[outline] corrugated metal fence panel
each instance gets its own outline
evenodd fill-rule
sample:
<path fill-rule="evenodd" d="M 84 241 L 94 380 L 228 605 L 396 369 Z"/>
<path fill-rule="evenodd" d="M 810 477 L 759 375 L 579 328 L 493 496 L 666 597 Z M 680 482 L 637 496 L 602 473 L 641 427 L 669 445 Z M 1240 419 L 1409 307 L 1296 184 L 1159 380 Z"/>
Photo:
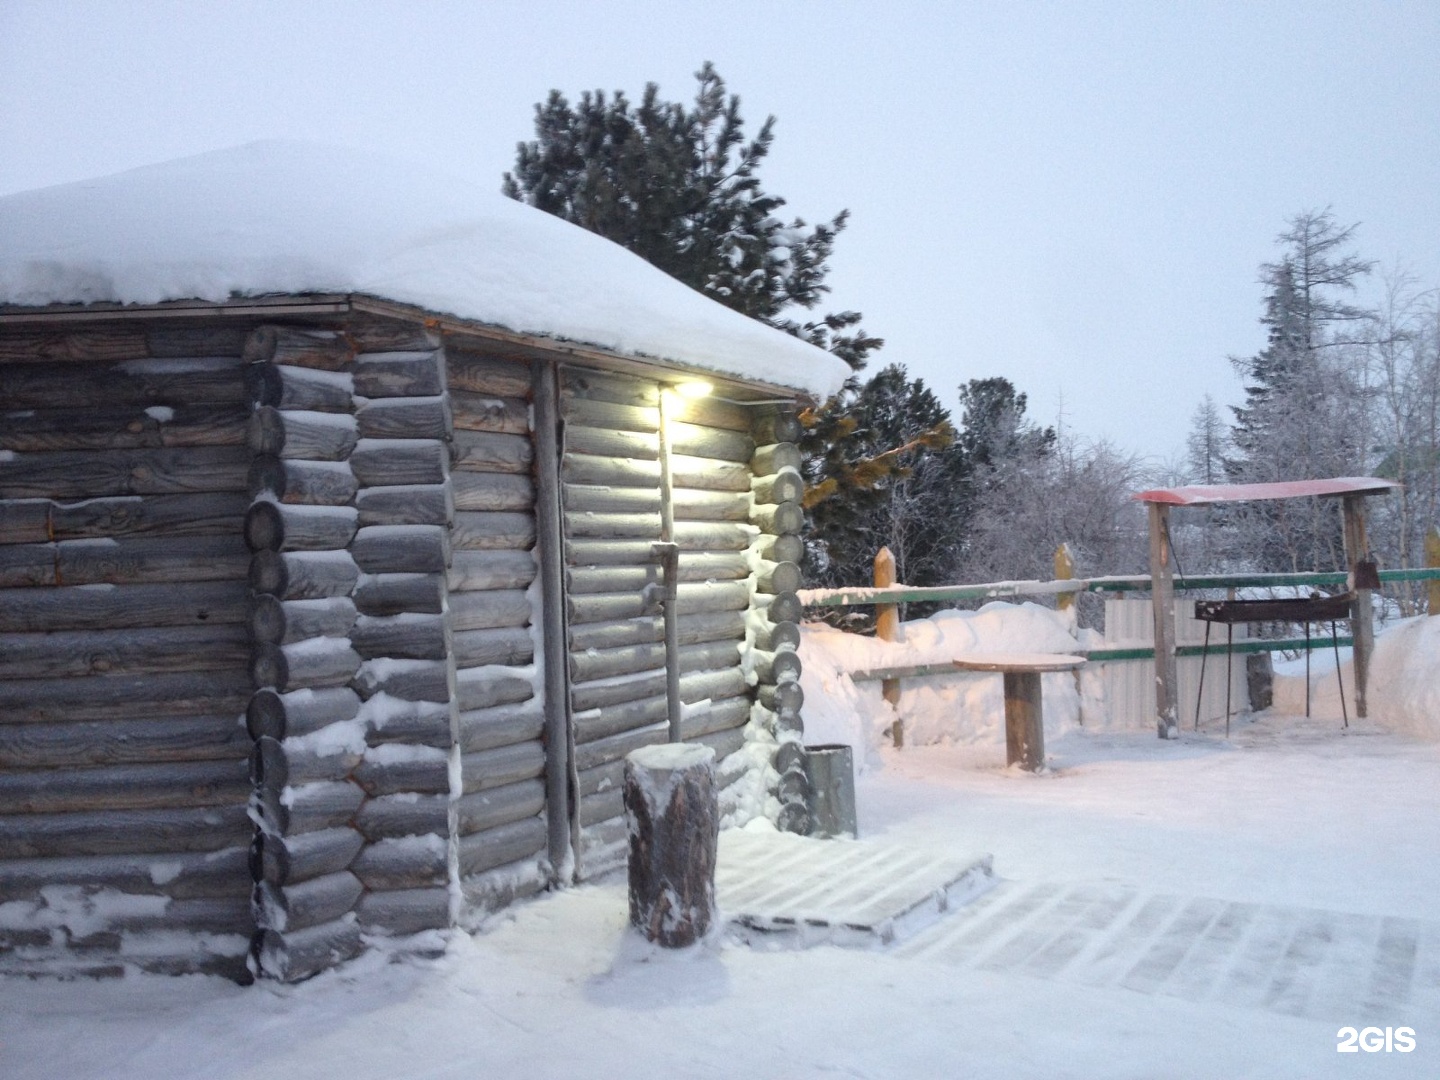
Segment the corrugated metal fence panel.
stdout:
<path fill-rule="evenodd" d="M 667 739 L 662 569 L 651 548 L 661 537 L 660 389 L 656 382 L 569 367 L 562 372 L 561 404 L 564 427 L 562 473 L 572 705 L 581 828 L 581 877 L 593 876 L 623 859 L 625 838 L 622 798 L 624 757 L 630 750 Z M 681 548 L 679 597 L 681 694 L 688 708 L 684 735 L 726 747 L 748 716 L 749 704 L 740 658 L 750 594 L 744 553 L 753 531 L 748 524 L 750 439 L 747 433 L 698 424 L 687 413 L 671 426 L 676 540 Z"/>
<path fill-rule="evenodd" d="M 537 697 L 534 661 L 538 634 L 529 588 L 536 577 L 533 454 L 529 416 L 530 366 L 450 351 L 448 376 L 454 427 L 451 484 L 454 501 L 448 611 L 459 698 L 462 794 L 456 805 L 462 887 L 471 901 L 488 908 L 519 892 L 538 887 L 545 879 L 538 866 L 546 845 L 542 701 Z"/>
<path fill-rule="evenodd" d="M 1152 660 L 1106 661 L 1098 665 L 1110 721 L 1116 727 L 1150 728 L 1155 724 L 1155 666 Z M 1154 633 L 1152 607 L 1148 599 L 1106 599 L 1105 638 L 1107 646 L 1153 646 Z M 1225 656 L 1212 654 L 1206 666 L 1200 722 L 1224 718 L 1226 711 Z M 1183 657 L 1177 660 L 1178 692 L 1182 725 L 1193 725 L 1200 682 L 1201 658 Z M 1193 606 L 1182 601 L 1176 604 L 1176 639 L 1178 644 L 1202 644 L 1205 639 L 1205 623 L 1193 618 Z M 1245 660 L 1238 655 L 1230 668 L 1230 698 L 1232 710 L 1238 712 L 1248 707 Z M 1225 644 L 1225 626 L 1214 626 L 1210 644 Z M 1247 637 L 1247 627 L 1235 626 L 1235 641 Z"/>

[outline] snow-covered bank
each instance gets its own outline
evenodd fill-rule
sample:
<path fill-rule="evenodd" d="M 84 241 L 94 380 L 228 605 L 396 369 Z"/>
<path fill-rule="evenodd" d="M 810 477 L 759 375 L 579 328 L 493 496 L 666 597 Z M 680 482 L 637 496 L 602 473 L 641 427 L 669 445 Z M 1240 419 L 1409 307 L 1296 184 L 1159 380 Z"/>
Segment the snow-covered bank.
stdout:
<path fill-rule="evenodd" d="M 849 673 L 869 669 L 943 662 L 973 653 L 1075 653 L 1080 647 L 1071 619 L 1039 604 L 992 602 L 975 611 L 943 611 L 927 619 L 902 623 L 900 641 L 890 642 L 840 631 L 821 623 L 804 624 L 801 647 L 806 742 L 813 743 L 847 743 L 857 749 L 857 769 L 883 744 L 883 733 L 895 717 L 882 699 L 879 681 L 853 681 Z M 944 742 L 972 745 L 1004 744 L 1003 680 L 995 674 L 966 674 L 906 680 L 900 710 L 908 744 L 926 745 Z M 1047 733 L 1064 731 L 1079 723 L 1081 701 L 1075 676 L 1069 672 L 1042 676 Z"/>
<path fill-rule="evenodd" d="M 1370 716 L 1384 728 L 1431 740 L 1440 740 L 1440 617 L 1419 616 L 1387 625 L 1377 635 L 1371 662 L 1368 701 Z M 1321 647 L 1311 655 L 1310 690 L 1312 715 L 1341 720 L 1342 713 L 1333 652 Z M 1305 707 L 1305 660 L 1301 658 L 1276 665 L 1274 708 L 1285 713 L 1303 714 Z M 1352 719 L 1355 715 L 1353 658 L 1350 649 L 1341 649 L 1340 659 L 1346 706 Z"/>
<path fill-rule="evenodd" d="M 1034 603 L 991 602 L 975 612 L 949 611 L 902 624 L 902 641 L 886 642 L 815 623 L 804 625 L 800 649 L 807 743 L 847 743 L 856 749 L 857 769 L 873 768 L 895 713 L 883 700 L 879 681 L 851 679 L 853 671 L 944 662 L 973 653 L 1045 652 L 1072 653 L 1101 644 L 1097 632 L 1077 628 L 1068 616 Z M 1392 624 L 1378 633 L 1371 671 L 1370 713 L 1380 728 L 1440 741 L 1440 620 L 1422 617 Z M 898 712 L 910 745 L 952 744 L 980 751 L 1004 749 L 1002 679 L 992 674 L 948 674 L 904 680 Z M 1079 727 L 1094 731 L 1125 729 L 1125 721 L 1112 715 L 1097 665 L 1087 665 L 1077 676 L 1066 672 L 1042 676 L 1046 738 L 1053 739 Z M 1341 719 L 1332 653 L 1320 647 L 1311 656 L 1312 714 Z M 1275 707 L 1277 712 L 1304 714 L 1304 660 L 1276 664 Z M 1346 649 L 1342 651 L 1342 672 L 1353 717 L 1353 674 Z M 1130 724 L 1136 730 L 1153 730 L 1147 717 Z"/>

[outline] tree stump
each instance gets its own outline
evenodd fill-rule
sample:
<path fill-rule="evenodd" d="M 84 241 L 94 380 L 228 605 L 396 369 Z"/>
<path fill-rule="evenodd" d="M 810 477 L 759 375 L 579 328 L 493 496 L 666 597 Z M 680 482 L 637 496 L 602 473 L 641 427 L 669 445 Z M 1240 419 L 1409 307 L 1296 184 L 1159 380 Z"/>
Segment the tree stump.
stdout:
<path fill-rule="evenodd" d="M 691 945 L 705 935 L 716 917 L 714 882 L 718 840 L 718 810 L 713 749 L 704 745 L 676 743 L 644 747 L 631 752 L 626 758 L 624 796 L 629 838 L 629 902 L 631 923 L 650 941 L 671 949 Z"/>

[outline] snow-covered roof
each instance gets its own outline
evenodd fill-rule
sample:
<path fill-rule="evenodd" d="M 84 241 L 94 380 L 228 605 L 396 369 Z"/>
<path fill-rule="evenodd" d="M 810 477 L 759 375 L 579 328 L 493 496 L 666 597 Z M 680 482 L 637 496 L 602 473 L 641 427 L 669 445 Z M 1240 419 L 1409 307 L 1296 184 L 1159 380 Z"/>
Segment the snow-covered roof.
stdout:
<path fill-rule="evenodd" d="M 1395 481 L 1373 477 L 1340 477 L 1335 478 L 1229 485 L 1204 485 L 1142 491 L 1132 497 L 1138 501 L 1180 506 L 1197 506 L 1240 501 L 1266 501 L 1291 498 L 1381 494 L 1403 486 Z"/>
<path fill-rule="evenodd" d="M 217 302 L 270 294 L 358 293 L 515 331 L 799 390 L 822 400 L 838 390 L 849 369 L 830 353 L 723 307 L 608 240 L 494 192 L 494 178 L 455 179 L 407 162 L 305 143 L 265 141 L 75 183 L 0 197 L 0 304 L 30 306 L 104 302 L 148 304 L 187 299 Z"/>

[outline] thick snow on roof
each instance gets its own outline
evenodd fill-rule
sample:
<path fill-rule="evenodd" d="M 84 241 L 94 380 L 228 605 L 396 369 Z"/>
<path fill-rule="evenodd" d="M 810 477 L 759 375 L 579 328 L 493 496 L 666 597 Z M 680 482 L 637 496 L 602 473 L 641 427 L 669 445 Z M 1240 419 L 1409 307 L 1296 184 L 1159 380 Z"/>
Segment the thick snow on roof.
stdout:
<path fill-rule="evenodd" d="M 305 143 L 266 141 L 90 180 L 0 197 L 0 304 L 33 305 L 103 302 L 147 304 L 182 299 L 213 301 L 276 293 L 363 293 L 499 327 L 802 390 L 822 399 L 838 390 L 849 369 L 833 355 L 713 302 L 608 240 L 493 192 L 495 178 L 453 179 L 416 164 Z"/>

